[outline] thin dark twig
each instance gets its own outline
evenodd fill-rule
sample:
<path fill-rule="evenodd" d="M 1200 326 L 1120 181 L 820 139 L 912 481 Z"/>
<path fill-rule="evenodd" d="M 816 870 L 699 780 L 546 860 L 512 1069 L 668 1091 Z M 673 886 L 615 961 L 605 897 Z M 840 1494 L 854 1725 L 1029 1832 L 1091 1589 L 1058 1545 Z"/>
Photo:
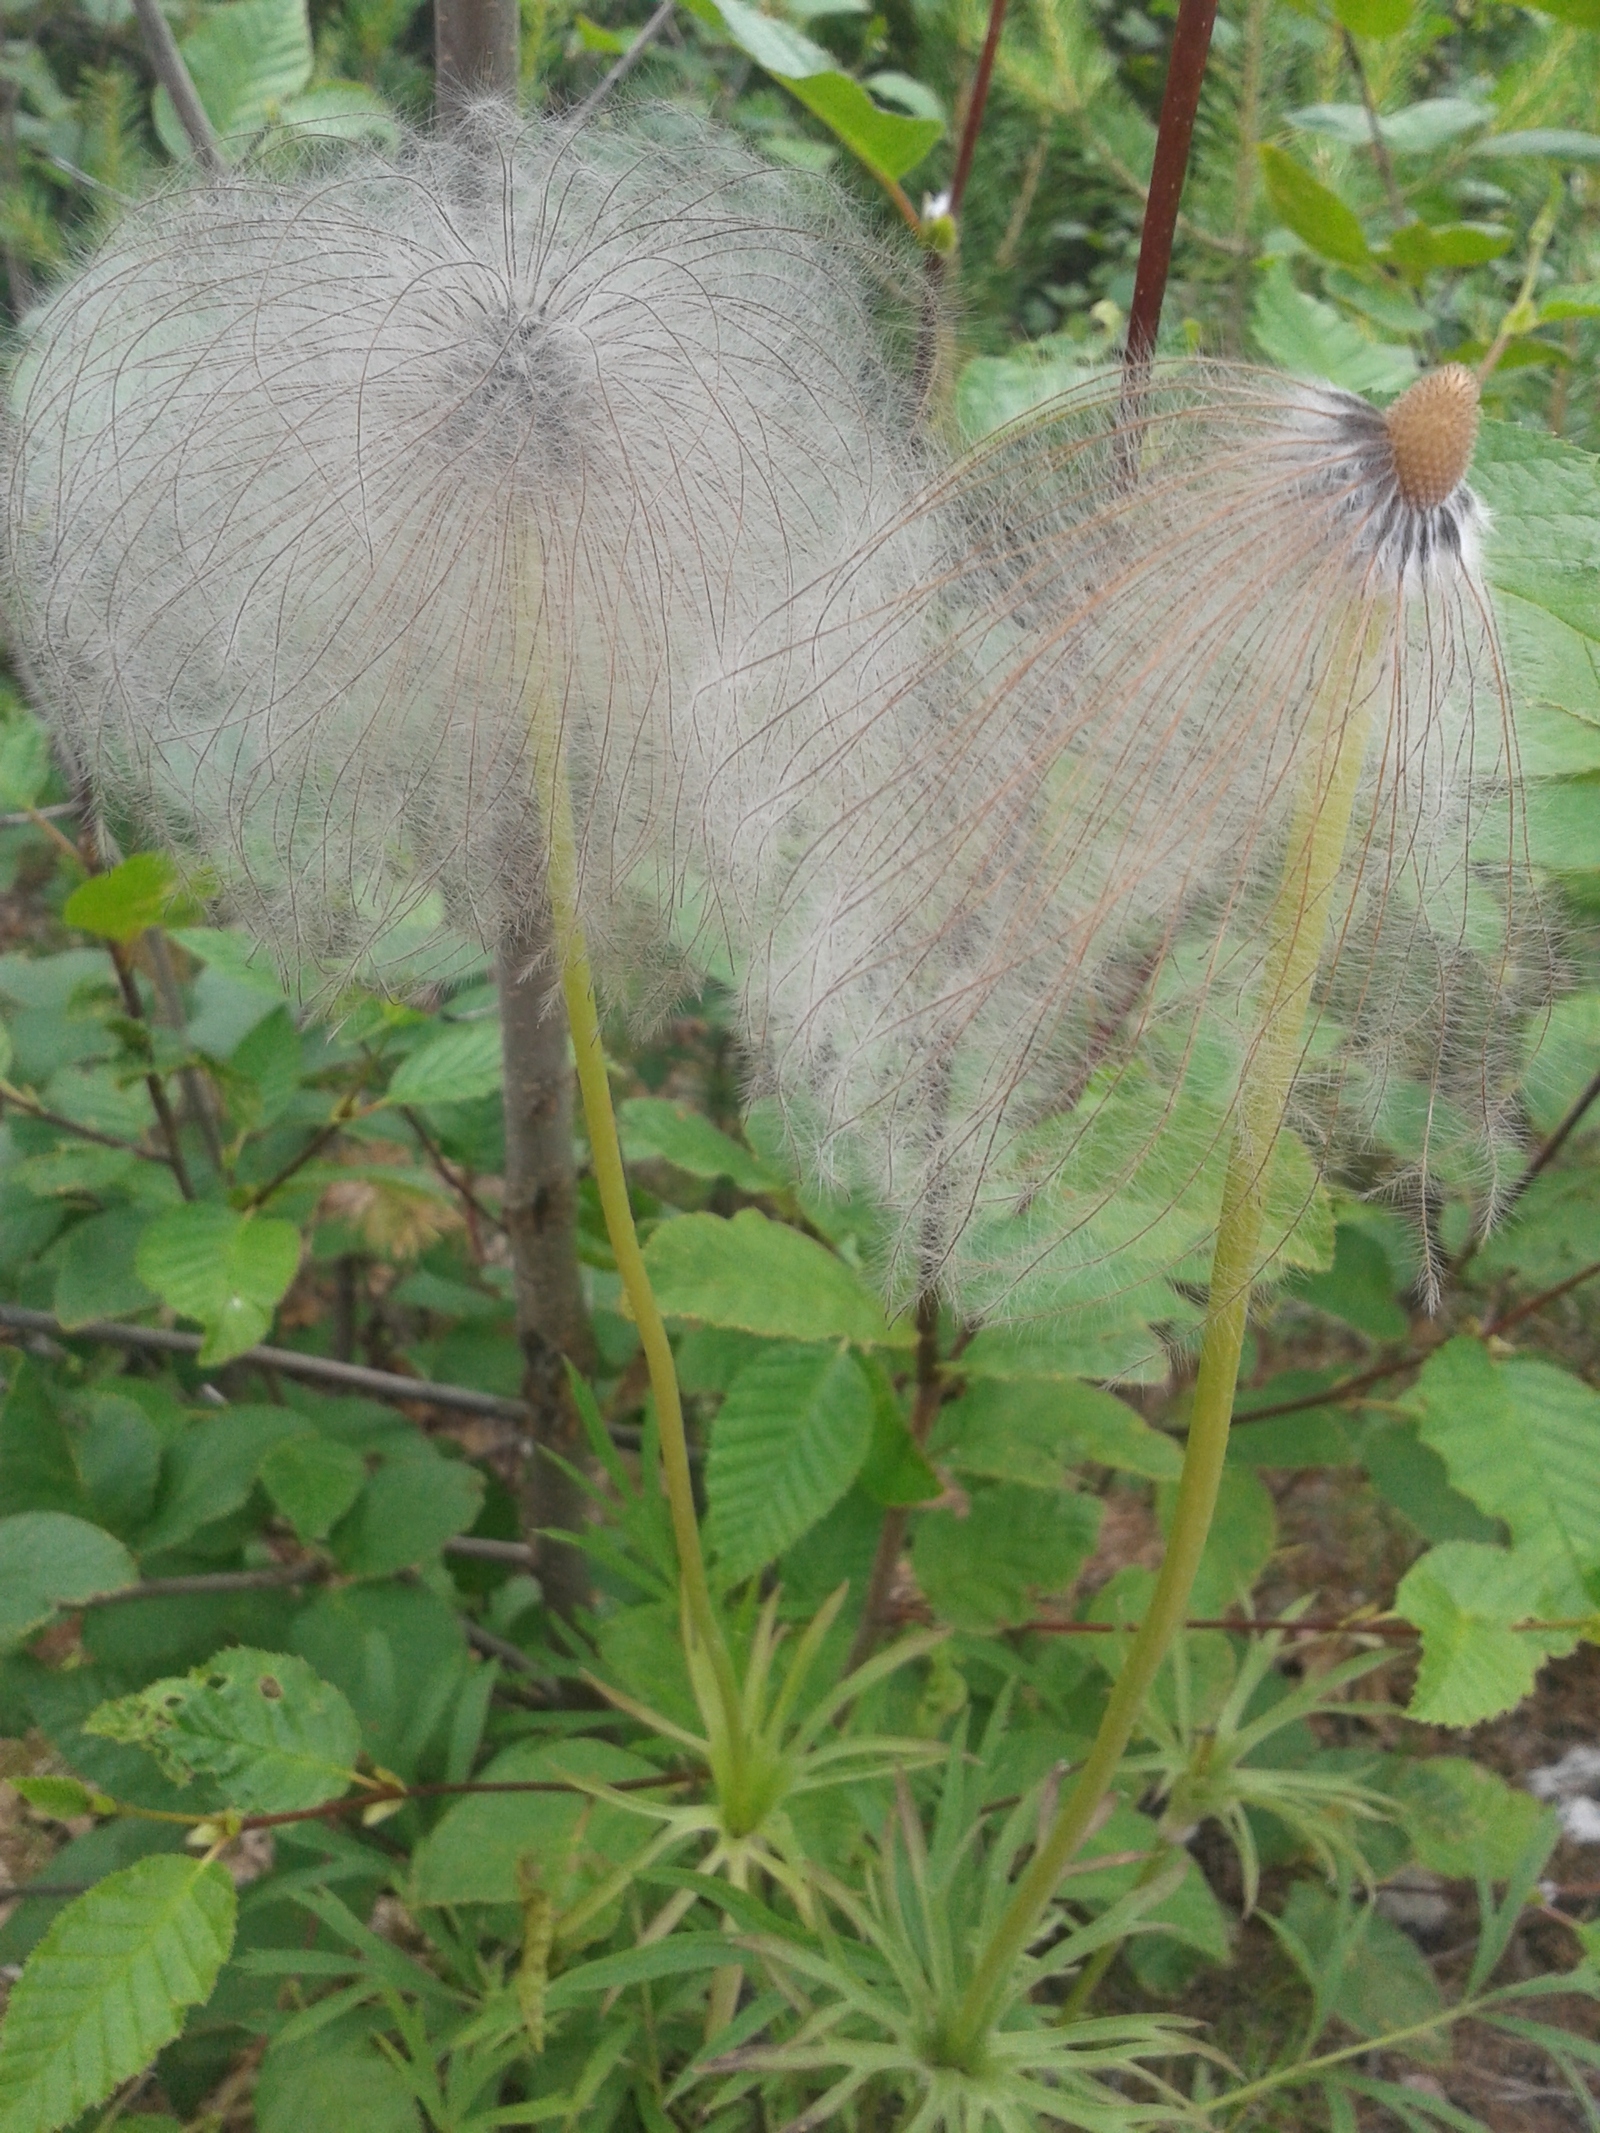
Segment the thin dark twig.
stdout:
<path fill-rule="evenodd" d="M 166 933 L 160 926 L 151 926 L 144 934 L 144 946 L 149 958 L 162 1020 L 181 1042 L 187 1042 L 187 1022 Z M 180 1078 L 193 1120 L 200 1133 L 215 1174 L 221 1179 L 225 1168 L 215 1092 L 209 1080 L 194 1065 L 180 1069 Z"/>
<path fill-rule="evenodd" d="M 288 1588 L 326 1577 L 329 1566 L 311 1557 L 300 1561 L 245 1570 L 155 1578 L 67 1605 L 65 1612 L 77 1606 L 85 1610 L 100 1609 L 141 1600 Z"/>
<path fill-rule="evenodd" d="M 585 122 L 595 110 L 633 70 L 672 17 L 677 0 L 660 0 L 660 4 L 626 50 L 615 61 L 610 69 L 569 115 L 568 123 L 576 126 Z"/>
<path fill-rule="evenodd" d="M 885 1510 L 876 1550 L 868 1579 L 861 1618 L 845 1670 L 849 1672 L 869 1658 L 887 1616 L 889 1595 L 908 1529 L 908 1510 L 893 1505 Z M 940 1315 L 936 1292 L 926 1288 L 916 1304 L 915 1390 L 909 1426 L 911 1435 L 919 1450 L 926 1444 L 945 1394 L 938 1345 Z"/>
<path fill-rule="evenodd" d="M 1189 1631 L 1219 1631 L 1239 1633 L 1327 1636 L 1371 1636 L 1388 1640 L 1411 1641 L 1420 1637 L 1421 1632 L 1408 1622 L 1391 1619 L 1293 1618 L 1187 1618 L 1182 1626 Z M 1056 1635 L 1133 1634 L 1141 1625 L 1114 1623 L 1037 1619 L 1021 1624 L 1021 1632 Z M 1534 1631 L 1548 1625 L 1531 1621 L 1520 1626 Z"/>
<path fill-rule="evenodd" d="M 170 1103 L 162 1076 L 152 1070 L 143 1077 L 170 1154 L 170 1163 L 182 1197 L 191 1202 L 196 1196 L 183 1156 L 177 1120 Z M 129 1017 L 142 1023 L 145 1019 L 144 1009 L 127 951 L 117 941 L 106 942 Z"/>
<path fill-rule="evenodd" d="M 288 1182 L 323 1150 L 360 1112 L 354 1098 L 359 1095 L 360 1085 L 348 1094 L 330 1119 L 312 1135 L 304 1147 L 264 1184 L 254 1189 L 244 1203 L 244 1211 L 252 1211 L 264 1205 Z"/>
<path fill-rule="evenodd" d="M 571 1782 L 544 1780 L 540 1781 L 464 1781 L 415 1787 L 385 1786 L 372 1787 L 311 1808 L 276 1812 L 241 1818 L 238 1829 L 242 1832 L 336 1817 L 390 1803 L 403 1804 L 413 1800 L 486 1794 L 579 1794 L 592 1797 L 591 1788 Z M 697 1782 L 696 1772 L 665 1772 L 646 1776 L 607 1781 L 607 1791 L 629 1792 L 678 1787 Z"/>
<path fill-rule="evenodd" d="M 1569 1277 L 1512 1308 L 1494 1315 L 1481 1329 L 1485 1337 L 1502 1334 L 1506 1329 L 1526 1319 L 1581 1284 L 1600 1276 L 1600 1262 L 1592 1262 Z"/>
<path fill-rule="evenodd" d="M 421 1379 L 270 1346 L 255 1346 L 232 1359 L 235 1363 L 275 1371 L 308 1383 L 330 1385 L 346 1391 L 367 1393 L 389 1401 L 446 1407 L 517 1423 L 527 1421 L 526 1403 L 470 1388 Z M 198 1354 L 203 1337 L 166 1328 L 98 1321 L 66 1328 L 52 1314 L 0 1302 L 0 1327 L 45 1334 L 66 1341 L 85 1341 L 191 1356 Z"/>
<path fill-rule="evenodd" d="M 171 1157 L 165 1152 L 147 1149 L 127 1140 L 100 1132 L 53 1110 L 8 1084 L 0 1083 L 0 1105 L 8 1104 L 45 1124 L 88 1142 L 132 1155 L 142 1160 L 171 1167 Z"/>
<path fill-rule="evenodd" d="M 77 802 L 67 801 L 40 808 L 32 808 L 0 814 L 0 830 L 32 827 L 77 815 L 80 810 Z"/>
<path fill-rule="evenodd" d="M 184 132 L 194 150 L 197 161 L 210 176 L 223 176 L 226 168 L 215 129 L 199 97 L 186 64 L 157 0 L 132 0 L 152 69 L 161 85 L 166 88 Z"/>
<path fill-rule="evenodd" d="M 532 1568 L 536 1560 L 535 1549 L 523 1542 L 462 1534 L 443 1543 L 445 1554 L 466 1558 L 513 1564 Z"/>
<path fill-rule="evenodd" d="M 1399 187 L 1372 95 L 1366 71 L 1351 31 L 1343 26 L 1341 33 L 1347 61 L 1355 77 L 1366 116 L 1376 164 L 1394 218 L 1402 227 L 1415 219 L 1407 207 Z"/>
<path fill-rule="evenodd" d="M 1196 115 L 1217 9 L 1217 0 L 1180 0 L 1161 112 L 1130 313 L 1124 364 L 1125 382 L 1135 386 L 1147 372 L 1155 348 Z"/>
<path fill-rule="evenodd" d="M 468 1641 L 474 1648 L 511 1666 L 517 1671 L 543 1680 L 546 1674 L 529 1655 L 508 1639 L 503 1638 L 470 1620 L 464 1620 L 463 1627 Z"/>
<path fill-rule="evenodd" d="M 1234 1412 L 1234 1426 L 1310 1411 L 1323 1407 L 1337 1405 L 1390 1378 L 1418 1366 L 1427 1359 L 1428 1350 L 1411 1350 L 1396 1358 L 1334 1383 L 1324 1390 L 1266 1406 Z"/>
<path fill-rule="evenodd" d="M 958 221 L 983 120 L 1008 0 L 991 0 L 985 38 L 972 84 L 948 195 L 950 216 Z"/>
<path fill-rule="evenodd" d="M 506 1228 L 505 1222 L 479 1199 L 456 1166 L 452 1164 L 429 1133 L 419 1114 L 413 1107 L 400 1106 L 401 1114 L 416 1136 L 430 1163 L 441 1179 L 463 1202 L 473 1216 L 503 1233 Z"/>

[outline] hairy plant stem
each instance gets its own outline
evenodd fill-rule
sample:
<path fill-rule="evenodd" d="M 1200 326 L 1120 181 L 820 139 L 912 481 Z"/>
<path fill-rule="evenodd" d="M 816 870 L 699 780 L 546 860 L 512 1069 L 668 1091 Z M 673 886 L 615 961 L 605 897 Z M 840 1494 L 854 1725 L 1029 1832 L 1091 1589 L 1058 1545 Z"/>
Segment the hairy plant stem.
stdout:
<path fill-rule="evenodd" d="M 1110 1787 L 1157 1672 L 1184 1617 L 1214 1513 L 1226 1447 L 1253 1278 L 1257 1269 L 1272 1159 L 1302 1043 L 1314 980 L 1351 819 L 1376 691 L 1373 660 L 1382 629 L 1370 605 L 1355 604 L 1320 687 L 1304 743 L 1304 768 L 1277 896 L 1269 919 L 1256 1042 L 1245 1067 L 1213 1253 L 1210 1288 L 1186 1451 L 1165 1553 L 1142 1625 L 1134 1637 L 1078 1780 L 1017 1884 L 1010 1904 L 981 1955 L 943 2045 L 951 2064 L 966 2064 L 992 2022 L 1015 1964 L 1035 1935 L 1058 1884 Z"/>
<path fill-rule="evenodd" d="M 576 903 L 576 851 L 568 779 L 559 740 L 547 731 L 534 731 L 535 770 L 546 829 L 548 894 L 578 1081 L 601 1208 L 622 1286 L 638 1329 L 656 1409 L 662 1469 L 679 1568 L 687 1635 L 700 1645 L 713 1668 L 735 1765 L 742 1767 L 743 1718 L 738 1682 L 714 1609 L 701 1548 L 681 1400 L 670 1343 L 650 1283 L 633 1218 L 605 1058 L 593 977 Z"/>

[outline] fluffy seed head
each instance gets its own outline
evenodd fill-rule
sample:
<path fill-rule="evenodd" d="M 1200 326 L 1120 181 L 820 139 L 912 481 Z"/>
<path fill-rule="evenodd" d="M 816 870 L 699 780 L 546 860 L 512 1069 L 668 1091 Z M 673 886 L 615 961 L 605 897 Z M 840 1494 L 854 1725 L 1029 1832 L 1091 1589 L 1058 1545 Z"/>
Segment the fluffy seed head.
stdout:
<path fill-rule="evenodd" d="M 877 672 L 867 675 L 861 618 L 836 633 L 834 668 L 861 676 L 832 782 L 851 791 L 791 869 L 748 991 L 751 1019 L 796 1138 L 834 1184 L 871 1191 L 896 1217 L 884 1245 L 891 1289 L 903 1298 L 931 1278 L 978 1313 L 1096 1302 L 1202 1260 L 1242 1079 L 1260 1037 L 1257 995 L 1295 802 L 1330 724 L 1371 723 L 1357 821 L 1333 903 L 1293 1120 L 1318 1159 L 1378 1126 L 1411 1148 L 1418 1173 L 1473 1160 L 1508 1132 L 1511 1012 L 1547 967 L 1518 880 L 1515 754 L 1498 645 L 1475 559 L 1483 511 L 1462 485 L 1434 505 L 1406 501 L 1384 417 L 1351 394 L 1273 375 L 1193 366 L 1161 372 L 1131 408 L 1118 384 L 1069 397 L 982 446 L 878 541 L 890 551 L 909 523 L 935 541 L 872 623 Z M 1279 1206 L 1286 1220 L 1312 1188 L 1306 1154 L 1283 1153 Z M 915 733 L 915 749 L 867 754 L 889 732 Z"/>
<path fill-rule="evenodd" d="M 1396 484 L 1404 501 L 1416 511 L 1431 511 L 1443 506 L 1465 478 L 1476 439 L 1479 419 L 1479 387 L 1475 374 L 1462 364 L 1449 364 L 1418 381 L 1390 406 L 1384 417 L 1394 455 Z"/>
<path fill-rule="evenodd" d="M 544 852 L 533 759 L 559 742 L 574 787 L 581 913 L 599 955 L 669 991 L 668 930 L 685 956 L 720 932 L 771 827 L 758 805 L 772 707 L 753 689 L 709 691 L 771 608 L 803 639 L 810 588 L 908 483 L 899 404 L 873 330 L 875 261 L 827 191 L 669 116 L 581 134 L 488 107 L 462 135 L 343 157 L 293 182 L 250 172 L 172 190 L 136 208 L 32 323 L 11 385 L 4 494 L 14 632 L 59 739 L 110 812 L 220 877 L 230 905 L 292 965 L 416 976 L 512 931 L 542 895 Z"/>

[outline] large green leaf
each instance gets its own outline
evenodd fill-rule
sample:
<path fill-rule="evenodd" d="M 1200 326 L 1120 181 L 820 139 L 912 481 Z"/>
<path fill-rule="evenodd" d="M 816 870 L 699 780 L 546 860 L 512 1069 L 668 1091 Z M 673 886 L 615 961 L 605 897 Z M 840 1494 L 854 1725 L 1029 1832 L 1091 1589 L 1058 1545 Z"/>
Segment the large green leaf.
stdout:
<path fill-rule="evenodd" d="M 580 1737 L 553 1745 L 525 1741 L 503 1750 L 481 1774 L 485 1782 L 546 1784 L 555 1790 L 471 1797 L 452 1804 L 415 1852 L 410 1897 L 419 1904 L 510 1903 L 517 1901 L 518 1861 L 526 1858 L 538 1866 L 543 1888 L 559 1912 L 582 1887 L 639 1848 L 649 1834 L 642 1819 L 610 1805 L 596 1805 L 582 1789 L 562 1789 L 574 1779 L 608 1783 L 651 1775 L 651 1764 L 601 1738 Z"/>
<path fill-rule="evenodd" d="M 1406 1403 L 1417 1413 L 1420 1438 L 1444 1459 L 1452 1485 L 1488 1516 L 1503 1520 L 1521 1559 L 1539 1565 L 1564 1614 L 1586 1611 L 1585 1577 L 1600 1566 L 1600 1395 L 1576 1376 L 1534 1359 L 1494 1362 L 1481 1342 L 1458 1337 L 1430 1357 Z"/>
<path fill-rule="evenodd" d="M 1548 1599 L 1542 1566 L 1513 1552 L 1478 1543 L 1454 1541 L 1435 1547 L 1408 1571 L 1396 1594 L 1395 1611 L 1422 1631 L 1422 1654 L 1409 1715 L 1422 1722 L 1469 1727 L 1512 1708 L 1530 1692 L 1543 1656 L 1571 1647 L 1571 1636 L 1522 1630 L 1513 1626 L 1539 1615 Z"/>
<path fill-rule="evenodd" d="M 0 2042 L 0 2133 L 55 2133 L 144 2067 L 180 2030 L 186 2009 L 208 1998 L 232 1945 L 236 1916 L 235 1887 L 223 1866 L 157 1855 L 109 1876 L 64 1909 L 35 1949 L 11 1994 Z"/>
<path fill-rule="evenodd" d="M 897 180 L 925 158 L 945 131 L 937 119 L 909 117 L 882 109 L 856 79 L 840 70 L 834 56 L 786 22 L 740 0 L 691 0 L 694 11 L 703 20 L 719 25 L 743 52 L 782 84 L 825 125 L 868 170 L 881 179 Z"/>
<path fill-rule="evenodd" d="M 229 156 L 240 154 L 251 136 L 281 117 L 284 106 L 306 88 L 312 73 L 314 57 L 306 0 L 234 0 L 210 10 L 181 47 L 199 96 Z M 182 162 L 193 150 L 165 90 L 156 91 L 153 110 L 156 132 L 170 155 Z"/>
<path fill-rule="evenodd" d="M 402 1061 L 391 1080 L 384 1101 L 390 1104 L 408 1106 L 463 1102 L 491 1094 L 501 1087 L 503 1066 L 499 1021 L 491 1019 L 445 1028 Z"/>
<path fill-rule="evenodd" d="M 1417 376 L 1417 361 L 1410 348 L 1368 340 L 1354 323 L 1331 306 L 1297 289 L 1287 267 L 1279 262 L 1260 279 L 1251 321 L 1253 337 L 1272 362 L 1297 375 L 1323 379 L 1357 392 L 1387 394 L 1399 392 Z"/>
<path fill-rule="evenodd" d="M 54 1308 L 61 1325 L 71 1328 L 153 1307 L 156 1299 L 134 1270 L 137 1247 L 151 1216 L 144 1209 L 116 1208 L 77 1223 L 53 1254 L 57 1268 Z"/>
<path fill-rule="evenodd" d="M 919 1514 L 914 1527 L 913 1560 L 918 1583 L 939 1616 L 960 1628 L 987 1629 L 1020 1623 L 1034 1611 L 1034 1598 L 1064 1595 L 1095 1544 L 1103 1507 L 1099 1499 L 1062 1490 L 1046 1491 L 1020 1484 L 975 1485 L 963 1510 L 932 1510 Z"/>
<path fill-rule="evenodd" d="M 54 1511 L 36 1510 L 0 1519 L 0 1648 L 9 1648 L 52 1617 L 56 1609 L 137 1584 L 139 1570 L 128 1552 L 111 1534 L 78 1518 Z"/>
<path fill-rule="evenodd" d="M 1181 1453 L 1172 1439 L 1151 1428 L 1135 1410 L 1106 1391 L 1080 1382 L 1039 1379 L 1008 1382 L 979 1380 L 941 1410 L 931 1454 L 961 1472 L 1047 1488 L 1061 1487 L 1067 1467 L 1088 1462 L 1159 1480 L 1175 1479 L 1181 1467 Z"/>
<path fill-rule="evenodd" d="M 767 1169 L 750 1151 L 715 1127 L 704 1115 L 687 1106 L 658 1098 L 632 1098 L 618 1108 L 624 1152 L 631 1160 L 657 1158 L 692 1176 L 708 1179 L 727 1178 L 740 1190 L 753 1194 L 767 1193 L 782 1187 L 786 1181 Z"/>
<path fill-rule="evenodd" d="M 225 1361 L 258 1343 L 270 1328 L 273 1311 L 298 1271 L 301 1248 L 300 1231 L 291 1223 L 270 1217 L 241 1215 L 218 1201 L 193 1201 L 173 1208 L 150 1225 L 139 1241 L 135 1262 L 138 1277 L 179 1314 L 198 1321 L 206 1331 L 199 1359 L 204 1366 Z"/>
<path fill-rule="evenodd" d="M 101 1706 L 85 1721 L 85 1732 L 149 1750 L 177 1782 L 200 1772 L 217 1778 L 230 1806 L 246 1813 L 273 1813 L 313 1807 L 345 1794 L 353 1780 L 353 1766 L 361 1750 L 360 1728 L 346 1698 L 299 1657 L 238 1647 L 225 1650 L 187 1676 L 154 1681 L 136 1693 Z"/>
<path fill-rule="evenodd" d="M 645 1247 L 645 1259 L 660 1309 L 664 1314 L 802 1343 L 845 1339 L 868 1345 L 910 1345 L 915 1335 L 906 1321 L 889 1328 L 877 1299 L 855 1273 L 817 1241 L 748 1208 L 729 1220 L 698 1213 L 660 1224 Z"/>
<path fill-rule="evenodd" d="M 355 1447 L 316 1435 L 290 1436 L 273 1445 L 261 1461 L 258 1476 L 277 1507 L 289 1520 L 302 1540 L 321 1540 L 350 1509 L 367 1480 L 366 1460 Z"/>
<path fill-rule="evenodd" d="M 308 1419 L 291 1409 L 241 1404 L 196 1423 L 166 1449 L 154 1520 L 138 1538 L 141 1553 L 148 1554 L 179 1545 L 200 1530 L 235 1511 L 246 1502 L 268 1451 L 282 1440 L 312 1434 Z"/>
<path fill-rule="evenodd" d="M 1371 254 L 1359 221 L 1351 209 L 1284 150 L 1266 144 L 1258 151 L 1266 187 L 1274 209 L 1288 227 L 1319 255 L 1346 265 L 1365 265 Z"/>
<path fill-rule="evenodd" d="M 341 1522 L 332 1540 L 342 1566 L 356 1575 L 373 1576 L 419 1564 L 437 1555 L 445 1540 L 472 1527 L 483 1502 L 484 1478 L 475 1468 L 460 1459 L 446 1459 L 421 1441 L 404 1456 L 387 1459 L 365 1487 L 348 1518 Z"/>
<path fill-rule="evenodd" d="M 708 1536 L 722 1578 L 734 1583 L 773 1561 L 821 1519 L 845 1493 L 862 1467 L 872 1441 L 875 1407 L 873 1390 L 862 1362 L 851 1350 L 781 1346 L 756 1359 L 735 1377 L 715 1421 L 707 1462 Z"/>
<path fill-rule="evenodd" d="M 137 853 L 112 869 L 82 882 L 69 896 L 62 910 L 66 923 L 118 943 L 130 941 L 161 920 L 179 889 L 178 876 L 171 860 L 157 853 Z"/>
<path fill-rule="evenodd" d="M 1491 1769 L 1461 1757 L 1436 1755 L 1402 1767 L 1389 1788 L 1398 1802 L 1419 1863 L 1431 1871 L 1451 1878 L 1505 1880 L 1511 1875 L 1547 1812 L 1529 1793 L 1509 1784 Z"/>

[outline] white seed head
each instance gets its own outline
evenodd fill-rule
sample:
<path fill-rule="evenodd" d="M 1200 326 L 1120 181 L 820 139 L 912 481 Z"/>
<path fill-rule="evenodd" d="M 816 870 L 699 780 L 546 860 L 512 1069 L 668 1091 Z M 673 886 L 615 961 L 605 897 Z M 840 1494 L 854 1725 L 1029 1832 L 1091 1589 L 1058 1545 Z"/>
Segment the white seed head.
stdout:
<path fill-rule="evenodd" d="M 462 944 L 501 940 L 542 896 L 544 842 L 532 771 L 536 749 L 558 734 L 575 792 L 580 910 L 598 954 L 669 990 L 668 935 L 691 959 L 739 900 L 737 862 L 759 869 L 771 705 L 757 688 L 707 685 L 744 662 L 764 614 L 803 640 L 812 589 L 909 483 L 902 414 L 872 323 L 878 265 L 827 190 L 764 166 L 725 137 L 665 116 L 578 134 L 489 106 L 462 135 L 346 157 L 294 182 L 251 173 L 183 186 L 137 207 L 31 323 L 11 387 L 6 510 L 15 633 L 57 737 L 109 810 L 219 876 L 229 904 L 289 962 L 327 973 L 442 973 Z"/>
<path fill-rule="evenodd" d="M 1349 394 L 1272 375 L 1195 366 L 1163 373 L 1130 405 L 1114 385 L 1062 401 L 977 450 L 925 499 L 917 535 L 936 529 L 937 569 L 878 616 L 874 676 L 859 617 L 839 629 L 839 662 L 865 677 L 847 753 L 862 749 L 856 787 L 789 876 L 747 996 L 774 1087 L 808 1159 L 835 1185 L 866 1188 L 895 1212 L 885 1260 L 898 1298 L 934 1278 L 975 1313 L 1090 1302 L 1186 1263 L 1200 1275 L 1242 1077 L 1261 1036 L 1259 995 L 1271 907 L 1307 767 L 1352 718 L 1371 720 L 1357 818 L 1332 908 L 1292 1119 L 1320 1156 L 1406 1104 L 1428 1119 L 1422 1168 L 1478 1157 L 1508 1131 L 1511 1008 L 1544 982 L 1549 961 L 1518 885 L 1515 759 L 1502 666 L 1476 558 L 1483 511 L 1456 475 L 1441 499 L 1407 502 L 1385 418 Z M 881 777 L 865 755 L 889 734 L 918 736 Z M 1279 1203 L 1310 1191 L 1315 1171 L 1288 1158 Z"/>

